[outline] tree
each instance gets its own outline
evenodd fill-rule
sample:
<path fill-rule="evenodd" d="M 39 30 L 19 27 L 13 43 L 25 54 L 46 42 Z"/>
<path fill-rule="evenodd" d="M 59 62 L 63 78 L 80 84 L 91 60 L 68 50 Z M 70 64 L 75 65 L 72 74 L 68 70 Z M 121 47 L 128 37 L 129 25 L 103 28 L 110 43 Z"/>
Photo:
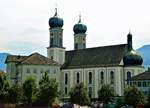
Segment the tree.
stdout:
<path fill-rule="evenodd" d="M 124 91 L 124 97 L 125 103 L 129 105 L 134 107 L 134 108 L 139 104 L 144 104 L 144 96 L 142 92 L 138 90 L 135 86 L 131 86 L 127 87 Z"/>
<path fill-rule="evenodd" d="M 150 88 L 149 90 L 147 100 L 149 107 L 150 105 Z"/>
<path fill-rule="evenodd" d="M 124 101 L 123 97 L 118 97 L 116 101 L 116 105 L 115 108 L 122 108 L 120 107 L 124 106 Z"/>
<path fill-rule="evenodd" d="M 109 85 L 103 85 L 99 91 L 98 89 L 98 97 L 99 101 L 102 101 L 107 104 L 107 103 L 112 101 L 112 100 L 115 95 L 114 89 Z"/>
<path fill-rule="evenodd" d="M 58 82 L 57 84 L 56 79 L 50 79 L 48 75 L 47 76 L 47 72 L 46 71 L 39 82 L 39 90 L 38 99 L 41 99 L 39 100 L 38 101 L 38 102 L 44 105 L 52 105 L 52 102 L 56 99 L 54 98 L 58 97 L 59 92 L 58 91 Z"/>
<path fill-rule="evenodd" d="M 35 98 L 36 94 L 36 89 L 37 91 L 36 86 L 35 79 L 31 77 L 27 78 L 23 84 L 23 92 L 25 103 L 26 101 L 28 105 L 32 105 L 32 103 Z"/>
<path fill-rule="evenodd" d="M 4 101 L 5 98 L 9 87 L 9 82 L 8 84 L 7 78 L 5 74 L 6 73 L 0 73 L 0 101 Z"/>
<path fill-rule="evenodd" d="M 75 104 L 84 105 L 89 105 L 90 103 L 90 99 L 87 92 L 87 88 L 85 87 L 83 83 L 78 83 L 80 84 L 77 84 L 71 89 L 70 94 L 70 102 Z"/>
<path fill-rule="evenodd" d="M 21 100 L 22 94 L 22 90 L 21 86 L 17 85 L 11 85 L 13 86 L 9 87 L 6 98 L 6 101 L 10 103 L 16 104 L 17 103 Z"/>
<path fill-rule="evenodd" d="M 147 98 L 147 102 L 144 106 L 144 108 L 150 108 L 150 89 L 149 89 Z"/>

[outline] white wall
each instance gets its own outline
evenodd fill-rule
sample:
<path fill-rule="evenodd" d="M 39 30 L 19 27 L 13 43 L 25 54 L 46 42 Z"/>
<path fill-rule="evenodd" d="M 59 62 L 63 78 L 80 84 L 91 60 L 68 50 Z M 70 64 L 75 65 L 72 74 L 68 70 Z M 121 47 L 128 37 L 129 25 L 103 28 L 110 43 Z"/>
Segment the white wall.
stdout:
<path fill-rule="evenodd" d="M 48 58 L 51 58 L 49 59 L 53 58 L 53 60 L 59 62 L 57 63 L 63 64 L 65 60 L 65 49 L 63 48 L 57 48 L 53 47 L 55 48 L 51 47 L 53 48 L 48 48 L 47 50 L 47 54 Z"/>
<path fill-rule="evenodd" d="M 11 81 L 12 83 L 12 79 L 10 79 L 12 76 L 13 74 L 14 76 L 14 72 L 13 69 L 12 71 L 10 67 L 11 66 L 14 66 L 12 67 L 15 69 L 17 69 L 19 73 L 18 76 L 18 80 L 21 85 L 27 78 L 27 77 L 31 77 L 35 78 L 37 84 L 38 86 L 38 83 L 42 76 L 43 72 L 48 72 L 49 77 L 51 78 L 55 78 L 59 84 L 59 88 L 60 86 L 60 81 L 59 83 L 60 79 L 59 81 L 60 77 L 60 66 L 56 66 L 50 65 L 52 66 L 48 65 L 18 65 L 16 68 L 16 65 L 12 65 L 13 64 L 11 62 L 11 65 L 10 64 L 7 65 L 7 67 L 10 68 L 9 70 L 8 68 L 8 71 L 9 75 L 10 82 L 12 85 Z M 27 72 L 27 70 L 30 70 L 30 73 Z M 33 71 L 36 70 L 36 73 Z"/>
<path fill-rule="evenodd" d="M 101 87 L 102 85 L 100 81 L 101 81 L 100 76 L 101 71 L 105 72 L 104 73 L 104 83 L 102 84 L 110 84 L 110 72 L 113 71 L 114 73 L 114 84 L 111 85 L 115 90 L 118 95 L 122 95 L 122 85 L 121 87 L 122 81 L 121 76 L 123 71 L 119 71 L 124 69 L 122 68 L 124 67 L 119 67 L 120 66 L 116 67 L 106 67 L 92 68 L 72 69 L 68 69 L 62 70 L 62 74 L 64 74 L 60 76 L 62 77 L 61 79 L 63 80 L 61 84 L 62 84 L 62 89 L 67 86 L 68 88 L 69 89 L 75 85 L 76 83 L 76 73 L 79 72 L 80 74 L 80 82 L 82 82 L 88 87 L 92 87 L 93 94 L 92 95 L 93 98 L 97 98 L 98 96 L 97 92 Z M 69 84 L 67 85 L 64 84 L 64 79 L 65 73 L 68 73 L 68 76 Z M 89 84 L 89 72 L 92 72 L 92 77 L 93 81 L 92 84 Z"/>

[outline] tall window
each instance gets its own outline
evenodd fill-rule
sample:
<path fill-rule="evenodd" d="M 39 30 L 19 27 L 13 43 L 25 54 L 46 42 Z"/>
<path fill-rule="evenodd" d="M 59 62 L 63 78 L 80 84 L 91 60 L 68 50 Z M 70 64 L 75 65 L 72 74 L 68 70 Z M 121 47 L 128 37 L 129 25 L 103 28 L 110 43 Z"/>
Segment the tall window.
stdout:
<path fill-rule="evenodd" d="M 33 73 L 37 73 L 37 70 L 35 69 L 34 68 Z"/>
<path fill-rule="evenodd" d="M 42 68 L 40 72 L 43 73 L 43 69 Z"/>
<path fill-rule="evenodd" d="M 78 45 L 79 44 L 75 43 L 75 49 L 78 49 Z"/>
<path fill-rule="evenodd" d="M 67 95 L 68 91 L 67 92 L 67 87 L 65 87 L 65 95 Z"/>
<path fill-rule="evenodd" d="M 53 38 L 50 38 L 50 44 L 53 45 Z"/>
<path fill-rule="evenodd" d="M 69 74 L 65 73 L 65 83 L 67 86 L 68 82 L 68 75 Z"/>
<path fill-rule="evenodd" d="M 54 69 L 53 72 L 53 74 L 56 74 L 56 69 Z"/>
<path fill-rule="evenodd" d="M 77 83 L 79 83 L 79 79 L 80 79 L 79 73 L 76 74 L 77 79 Z"/>
<path fill-rule="evenodd" d="M 86 46 L 84 42 L 83 44 L 83 48 L 87 47 Z"/>
<path fill-rule="evenodd" d="M 141 87 L 141 83 L 142 82 L 138 81 L 138 87 Z"/>
<path fill-rule="evenodd" d="M 131 72 L 128 71 L 127 74 L 127 80 L 130 80 L 131 78 Z"/>
<path fill-rule="evenodd" d="M 92 84 L 92 72 L 89 72 L 89 84 Z"/>
<path fill-rule="evenodd" d="M 147 87 L 146 81 L 143 81 L 143 87 Z"/>
<path fill-rule="evenodd" d="M 30 69 L 28 67 L 27 69 L 27 73 L 30 73 Z"/>
<path fill-rule="evenodd" d="M 89 87 L 89 96 L 91 99 L 92 95 L 92 87 Z"/>
<path fill-rule="evenodd" d="M 113 84 L 114 84 L 114 72 L 112 70 L 110 73 L 110 83 Z"/>
<path fill-rule="evenodd" d="M 101 84 L 103 84 L 104 80 L 104 72 L 102 71 L 100 75 L 101 79 Z"/>

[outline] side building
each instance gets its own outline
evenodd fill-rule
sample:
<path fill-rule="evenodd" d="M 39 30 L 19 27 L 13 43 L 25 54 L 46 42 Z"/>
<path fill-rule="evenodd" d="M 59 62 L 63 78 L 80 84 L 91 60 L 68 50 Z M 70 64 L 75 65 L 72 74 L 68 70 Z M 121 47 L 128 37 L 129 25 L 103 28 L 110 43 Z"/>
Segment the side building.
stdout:
<path fill-rule="evenodd" d="M 14 84 L 17 83 L 22 84 L 28 77 L 32 77 L 36 79 L 37 85 L 42 76 L 43 72 L 47 72 L 48 74 L 51 78 L 55 78 L 58 82 L 59 81 L 60 73 L 60 67 L 61 65 L 57 62 L 46 57 L 37 53 L 34 53 L 28 56 L 13 55 L 9 55 L 6 60 L 7 67 L 7 71 L 8 77 L 10 84 Z"/>
<path fill-rule="evenodd" d="M 143 92 L 145 96 L 146 95 L 147 96 L 149 94 L 150 90 L 150 68 L 148 68 L 148 70 L 142 73 L 132 77 L 132 78 L 127 80 L 128 85 L 132 86 L 136 86 L 139 90 Z"/>

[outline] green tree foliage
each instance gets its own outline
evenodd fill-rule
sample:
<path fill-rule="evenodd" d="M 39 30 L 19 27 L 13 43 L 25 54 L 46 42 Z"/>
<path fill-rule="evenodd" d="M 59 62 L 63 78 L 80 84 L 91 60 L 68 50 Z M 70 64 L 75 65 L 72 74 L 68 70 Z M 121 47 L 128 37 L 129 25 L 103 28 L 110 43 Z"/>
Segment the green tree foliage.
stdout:
<path fill-rule="evenodd" d="M 148 104 L 150 105 L 150 90 L 149 88 L 147 99 Z M 149 86 L 150 86 L 150 85 L 149 84 Z"/>
<path fill-rule="evenodd" d="M 142 92 L 138 90 L 135 86 L 131 86 L 127 87 L 124 91 L 124 97 L 125 103 L 129 105 L 134 107 L 134 108 L 139 104 L 144 104 L 144 96 Z"/>
<path fill-rule="evenodd" d="M 0 73 L 0 101 L 4 101 L 6 95 L 9 87 L 9 82 L 8 84 L 7 78 L 5 74 L 6 73 Z"/>
<path fill-rule="evenodd" d="M 35 81 L 35 79 L 31 77 L 27 78 L 23 84 L 23 91 L 24 101 L 27 102 L 28 105 L 32 105 L 32 103 L 35 99 L 36 97 L 36 93 L 37 87 Z"/>
<path fill-rule="evenodd" d="M 79 83 L 81 84 L 77 84 L 71 89 L 70 94 L 70 102 L 75 104 L 84 105 L 89 105 L 90 103 L 90 99 L 87 92 L 87 88 L 85 87 L 83 83 Z"/>
<path fill-rule="evenodd" d="M 39 89 L 38 100 L 39 98 L 38 102 L 44 105 L 52 105 L 52 102 L 56 99 L 54 98 L 58 97 L 59 92 L 58 91 L 58 82 L 57 84 L 56 79 L 50 79 L 47 73 L 48 72 L 45 72 L 42 77 L 40 81 L 39 82 Z"/>
<path fill-rule="evenodd" d="M 103 85 L 99 91 L 98 89 L 98 97 L 99 101 L 101 101 L 105 103 L 111 102 L 113 98 L 115 95 L 114 89 L 109 85 Z"/>
<path fill-rule="evenodd" d="M 122 108 L 120 107 L 124 106 L 124 101 L 123 97 L 119 97 L 118 99 L 117 97 L 116 104 L 115 108 Z"/>
<path fill-rule="evenodd" d="M 6 98 L 6 101 L 9 103 L 17 103 L 21 100 L 22 94 L 22 90 L 21 86 L 17 85 L 11 85 L 13 86 L 9 87 Z"/>
<path fill-rule="evenodd" d="M 144 108 L 150 108 L 150 88 L 149 91 L 147 98 L 147 102 L 144 106 Z"/>

